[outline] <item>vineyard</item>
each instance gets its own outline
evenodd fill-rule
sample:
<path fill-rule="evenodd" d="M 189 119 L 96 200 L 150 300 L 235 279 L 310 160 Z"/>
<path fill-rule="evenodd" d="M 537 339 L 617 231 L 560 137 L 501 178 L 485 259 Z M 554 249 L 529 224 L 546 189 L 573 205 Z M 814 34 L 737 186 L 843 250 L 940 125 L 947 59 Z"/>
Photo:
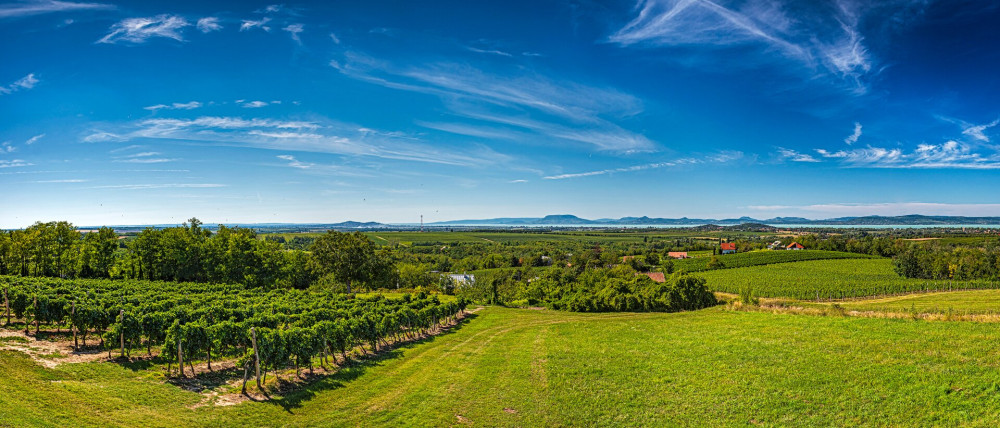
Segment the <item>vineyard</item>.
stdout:
<path fill-rule="evenodd" d="M 88 338 L 100 348 L 127 357 L 139 349 L 152 358 L 155 348 L 167 364 L 167 372 L 173 375 L 172 367 L 176 364 L 178 376 L 185 377 L 185 362 L 194 375 L 194 360 L 207 362 L 209 370 L 213 361 L 234 360 L 244 369 L 244 385 L 250 372 L 255 374 L 260 386 L 260 371 L 275 373 L 290 366 L 312 368 L 316 358 L 321 365 L 339 353 L 345 362 L 350 352 L 358 347 L 362 353 L 375 352 L 392 341 L 415 338 L 432 331 L 443 322 L 452 321 L 464 311 L 466 304 L 461 300 L 443 303 L 436 297 L 423 294 L 405 295 L 398 299 L 379 296 L 361 298 L 343 294 L 292 290 L 264 290 L 233 285 L 139 281 L 69 280 L 10 277 L 0 277 L 5 325 L 10 326 L 13 320 L 23 320 L 25 332 L 33 328 L 36 333 L 43 327 L 71 330 L 75 347 L 87 347 Z"/>
<path fill-rule="evenodd" d="M 764 265 L 814 260 L 847 259 L 868 259 L 876 257 L 863 254 L 834 251 L 804 250 L 791 251 L 757 251 L 718 256 L 718 261 L 723 265 L 714 269 L 739 268 Z M 674 269 L 690 272 L 699 272 L 713 269 L 710 265 L 712 259 L 708 257 L 699 257 L 679 260 L 674 260 Z"/>
<path fill-rule="evenodd" d="M 913 292 L 964 289 L 1000 289 L 1000 283 L 987 281 L 920 280 L 904 278 L 895 273 L 890 259 L 845 260 L 819 260 L 709 271 L 698 273 L 707 280 L 707 286 L 710 290 L 733 293 L 749 290 L 758 297 L 781 297 L 799 299 L 837 299 L 889 295 Z"/>

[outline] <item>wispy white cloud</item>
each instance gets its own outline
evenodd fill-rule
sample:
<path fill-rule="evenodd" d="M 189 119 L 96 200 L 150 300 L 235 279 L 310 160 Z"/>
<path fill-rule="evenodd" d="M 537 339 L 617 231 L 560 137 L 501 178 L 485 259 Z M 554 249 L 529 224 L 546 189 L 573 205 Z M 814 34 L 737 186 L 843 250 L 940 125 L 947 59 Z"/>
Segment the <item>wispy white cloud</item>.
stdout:
<path fill-rule="evenodd" d="M 270 31 L 270 27 L 265 24 L 269 23 L 272 19 L 268 17 L 264 17 L 258 20 L 243 20 L 239 31 L 248 31 L 257 28 L 261 29 L 268 32 Z"/>
<path fill-rule="evenodd" d="M 467 50 L 477 53 L 496 55 L 500 56 L 509 57 L 514 56 L 510 53 L 496 49 L 483 49 L 472 47 L 467 47 Z"/>
<path fill-rule="evenodd" d="M 411 136 L 398 136 L 393 133 L 371 131 L 366 128 L 327 121 L 322 124 L 308 121 L 285 121 L 270 119 L 247 119 L 231 117 L 211 117 L 207 116 L 194 119 L 177 119 L 171 118 L 147 119 L 120 126 L 113 132 L 98 130 L 83 139 L 88 142 L 123 141 L 150 139 L 182 140 L 222 145 L 250 147 L 288 151 L 288 150 L 381 158 L 464 166 L 485 165 L 509 160 L 508 156 L 495 152 L 484 146 L 471 145 L 463 148 L 441 148 L 426 144 Z"/>
<path fill-rule="evenodd" d="M 9 88 L 12 90 L 21 89 L 32 89 L 40 81 L 35 78 L 34 74 L 32 73 L 18 80 L 11 84 Z"/>
<path fill-rule="evenodd" d="M 329 37 L 330 37 L 334 44 L 341 44 L 341 41 L 338 36 L 334 33 L 329 33 Z"/>
<path fill-rule="evenodd" d="M 978 125 L 967 124 L 962 133 L 978 141 L 985 142 L 989 142 L 990 138 L 985 133 L 986 129 L 992 128 L 1000 124 L 1000 118 L 989 123 Z"/>
<path fill-rule="evenodd" d="M 35 77 L 34 73 L 31 73 L 6 86 L 0 86 L 0 95 L 8 94 L 22 90 L 32 89 L 40 81 Z"/>
<path fill-rule="evenodd" d="M 269 105 L 269 103 L 264 101 L 260 101 L 258 100 L 256 101 L 241 101 L 243 102 L 238 101 L 238 102 L 242 107 L 247 108 L 259 108 L 264 107 Z"/>
<path fill-rule="evenodd" d="M 28 16 L 49 13 L 83 10 L 103 10 L 114 9 L 115 6 L 108 4 L 94 3 L 72 2 L 52 0 L 38 0 L 34 1 L 29 1 L 4 4 L 0 5 L 0 18 L 8 18 Z"/>
<path fill-rule="evenodd" d="M 802 65 L 802 70 L 807 73 L 834 76 L 855 94 L 864 94 L 867 90 L 865 79 L 874 69 L 875 60 L 865 44 L 865 39 L 858 28 L 862 13 L 876 6 L 839 0 L 831 6 L 825 3 L 805 7 L 793 2 L 754 0 L 736 2 L 713 0 L 639 0 L 636 7 L 637 15 L 629 22 L 608 37 L 608 41 L 624 47 L 701 46 L 729 47 L 734 46 L 760 46 L 764 55 L 777 54 Z M 901 1 L 879 6 L 889 7 L 894 5 L 901 9 L 920 6 Z"/>
<path fill-rule="evenodd" d="M 138 44 L 146 42 L 149 38 L 160 37 L 183 41 L 181 30 L 186 27 L 191 25 L 185 18 L 175 15 L 162 14 L 154 17 L 127 18 L 111 26 L 111 32 L 97 42 L 111 44 L 118 43 L 123 41 Z"/>
<path fill-rule="evenodd" d="M 511 180 L 507 182 L 513 184 L 518 183 L 527 183 L 528 181 L 529 180 L 521 179 L 514 179 L 516 180 Z"/>
<path fill-rule="evenodd" d="M 642 103 L 637 98 L 613 89 L 595 87 L 564 81 L 557 81 L 535 73 L 525 72 L 510 76 L 493 74 L 465 65 L 449 63 L 412 67 L 402 67 L 355 53 L 347 53 L 342 61 L 332 60 L 330 65 L 346 76 L 391 88 L 434 95 L 440 97 L 455 115 L 492 123 L 492 125 L 512 126 L 532 131 L 538 136 L 589 144 L 601 150 L 617 152 L 642 152 L 655 150 L 656 145 L 643 135 L 625 129 L 616 122 L 642 112 Z"/>
<path fill-rule="evenodd" d="M 205 17 L 198 20 L 196 24 L 196 28 L 203 33 L 207 33 L 215 31 L 219 31 L 223 28 L 218 17 Z"/>
<path fill-rule="evenodd" d="M 821 162 L 811 155 L 798 152 L 794 150 L 779 147 L 778 150 L 779 155 L 782 160 L 786 160 L 794 162 Z"/>
<path fill-rule="evenodd" d="M 189 110 L 199 108 L 203 106 L 202 102 L 194 101 L 184 103 L 173 103 L 170 105 L 160 104 L 144 107 L 145 110 L 155 111 L 163 109 L 178 109 Z"/>
<path fill-rule="evenodd" d="M 309 169 L 316 165 L 312 163 L 302 162 L 297 160 L 294 156 L 290 155 L 278 155 L 277 158 L 282 159 L 288 161 L 288 166 L 291 167 L 301 169 Z"/>
<path fill-rule="evenodd" d="M 8 160 L 4 160 L 0 159 L 0 168 L 23 167 L 28 166 L 32 166 L 33 164 L 20 159 Z"/>
<path fill-rule="evenodd" d="M 101 131 L 96 131 L 83 137 L 81 141 L 89 143 L 104 142 L 118 142 L 127 141 L 128 137 L 113 133 Z"/>
<path fill-rule="evenodd" d="M 128 146 L 118 148 L 110 150 L 109 153 L 119 153 L 127 151 L 141 148 L 145 148 L 147 146 L 141 145 L 137 145 L 133 144 Z"/>
<path fill-rule="evenodd" d="M 662 162 L 599 170 L 577 173 L 571 173 L 548 176 L 544 176 L 543 179 L 550 180 L 558 180 L 624 173 L 653 169 L 668 168 L 690 165 L 704 164 L 709 163 L 726 163 L 740 159 L 744 156 L 742 152 L 738 152 L 728 151 L 700 158 L 683 158 L 671 161 Z"/>
<path fill-rule="evenodd" d="M 173 162 L 179 160 L 174 158 L 163 158 L 161 152 L 142 152 L 116 157 L 112 162 L 123 163 L 150 164 Z"/>
<path fill-rule="evenodd" d="M 302 43 L 299 34 L 304 31 L 304 25 L 300 23 L 294 23 L 282 28 L 283 31 L 287 31 L 291 34 L 291 38 L 296 42 L 300 44 Z"/>
<path fill-rule="evenodd" d="M 142 158 L 137 158 L 117 159 L 113 162 L 122 163 L 150 164 L 164 163 L 177 161 L 179 159 L 171 158 L 153 158 L 146 157 Z"/>
<path fill-rule="evenodd" d="M 57 180 L 46 180 L 34 181 L 31 183 L 81 183 L 91 181 L 86 179 L 59 179 Z"/>
<path fill-rule="evenodd" d="M 94 186 L 93 189 L 113 189 L 136 190 L 163 189 L 170 188 L 218 188 L 227 187 L 229 185 L 212 183 L 171 183 L 169 184 L 134 184 L 114 185 Z"/>
<path fill-rule="evenodd" d="M 852 134 L 845 138 L 844 142 L 849 145 L 856 143 L 862 134 L 862 126 L 859 122 L 855 122 L 854 127 Z"/>
<path fill-rule="evenodd" d="M 823 149 L 815 150 L 821 157 L 837 161 L 843 166 L 865 168 L 902 168 L 925 169 L 1000 169 L 1000 154 L 996 153 L 988 154 L 974 151 L 972 147 L 966 144 L 951 140 L 941 144 L 921 144 L 911 151 L 905 151 L 900 148 L 865 147 L 848 150 L 830 151 Z"/>
<path fill-rule="evenodd" d="M 0 154 L 4 154 L 11 153 L 15 151 L 16 151 L 16 147 L 9 142 L 10 141 L 7 141 L 0 143 Z"/>
<path fill-rule="evenodd" d="M 25 141 L 25 145 L 31 145 L 38 141 L 42 138 L 46 136 L 47 135 L 43 133 L 43 134 L 36 135 L 32 137 Z"/>

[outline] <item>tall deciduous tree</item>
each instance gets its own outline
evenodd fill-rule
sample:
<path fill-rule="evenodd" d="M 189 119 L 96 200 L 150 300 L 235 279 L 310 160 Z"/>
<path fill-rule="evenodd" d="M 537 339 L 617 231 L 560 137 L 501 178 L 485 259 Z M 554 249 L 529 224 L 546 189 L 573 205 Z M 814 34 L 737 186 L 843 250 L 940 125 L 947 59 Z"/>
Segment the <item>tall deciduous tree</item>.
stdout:
<path fill-rule="evenodd" d="M 334 231 L 330 231 L 314 242 L 310 249 L 312 253 L 311 264 L 314 270 L 325 275 L 330 275 L 347 286 L 347 291 L 351 293 L 351 287 L 358 284 L 372 285 L 382 281 L 390 280 L 394 272 L 393 264 L 389 258 L 387 253 L 376 251 L 376 246 L 364 235 L 359 232 L 345 233 Z"/>

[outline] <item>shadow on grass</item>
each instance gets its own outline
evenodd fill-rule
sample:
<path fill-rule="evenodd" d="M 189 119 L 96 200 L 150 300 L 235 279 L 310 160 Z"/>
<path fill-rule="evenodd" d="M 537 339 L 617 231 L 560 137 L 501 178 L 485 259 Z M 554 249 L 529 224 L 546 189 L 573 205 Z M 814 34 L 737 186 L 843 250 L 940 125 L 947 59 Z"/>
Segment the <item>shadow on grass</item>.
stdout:
<path fill-rule="evenodd" d="M 368 356 L 362 359 L 355 359 L 332 374 L 323 376 L 316 376 L 316 380 L 311 380 L 306 384 L 295 390 L 279 398 L 261 402 L 280 406 L 287 412 L 291 413 L 292 409 L 301 407 L 304 402 L 310 400 L 320 392 L 340 388 L 363 375 L 367 370 L 403 356 L 405 350 L 413 348 L 419 345 L 430 343 L 441 337 L 455 333 L 479 315 L 473 313 L 467 313 L 458 323 L 437 334 L 429 336 L 416 340 L 393 344 L 387 347 L 382 347 L 377 354 Z"/>
<path fill-rule="evenodd" d="M 176 377 L 167 378 L 166 382 L 190 391 L 200 392 L 217 388 L 226 385 L 236 379 L 242 379 L 242 371 L 238 370 L 234 367 L 221 370 L 216 370 L 208 372 L 201 372 L 194 376 L 182 378 Z"/>

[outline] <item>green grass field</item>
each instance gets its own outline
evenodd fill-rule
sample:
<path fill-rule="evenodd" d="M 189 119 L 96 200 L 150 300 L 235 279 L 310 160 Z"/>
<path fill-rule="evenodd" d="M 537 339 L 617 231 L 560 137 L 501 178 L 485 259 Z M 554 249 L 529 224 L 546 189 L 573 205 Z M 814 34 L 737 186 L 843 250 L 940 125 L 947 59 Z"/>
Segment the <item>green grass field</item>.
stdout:
<path fill-rule="evenodd" d="M 1000 314 L 1000 290 L 969 290 L 965 291 L 937 292 L 922 294 L 912 294 L 874 299 L 843 302 L 839 304 L 849 310 L 905 313 L 913 311 L 924 313 L 946 313 L 950 311 L 963 314 Z"/>
<path fill-rule="evenodd" d="M 45 370 L 19 354 L 0 351 L 0 425 L 234 426 L 445 426 L 469 424 L 480 426 L 633 426 L 778 425 L 807 426 L 862 425 L 913 426 L 946 425 L 992 426 L 1000 417 L 999 330 L 993 324 L 781 315 L 753 312 L 728 312 L 719 307 L 696 312 L 668 314 L 574 314 L 562 312 L 488 308 L 457 330 L 418 344 L 404 346 L 379 360 L 359 365 L 272 402 L 248 402 L 228 407 L 196 406 L 203 396 L 161 382 L 147 372 L 127 369 L 112 363 L 71 364 Z"/>
<path fill-rule="evenodd" d="M 562 231 L 540 232 L 484 231 L 468 231 L 462 230 L 451 232 L 444 230 L 432 230 L 424 232 L 412 231 L 378 231 L 364 232 L 372 241 L 383 245 L 394 243 L 406 244 L 490 242 L 516 243 L 549 242 L 624 243 L 634 243 L 662 241 L 671 241 L 676 239 L 701 238 L 706 242 L 714 242 L 720 237 L 760 236 L 760 232 L 740 232 L 736 231 L 714 232 L 663 229 L 651 230 L 608 231 Z M 287 239 L 296 236 L 320 236 L 316 233 L 289 234 L 281 234 Z"/>
<path fill-rule="evenodd" d="M 891 259 L 844 259 L 807 261 L 700 272 L 699 276 L 706 278 L 708 287 L 715 291 L 738 293 L 743 289 L 750 288 L 755 295 L 762 297 L 784 297 L 796 299 L 837 299 L 855 297 L 884 295 L 931 290 L 947 290 L 955 288 L 1000 288 L 1000 283 L 985 281 L 967 281 L 921 280 L 904 278 L 894 273 Z"/>
<path fill-rule="evenodd" d="M 765 250 L 741 253 L 721 255 L 716 258 L 723 264 L 723 268 L 734 268 L 814 260 L 841 259 L 866 259 L 875 257 L 870 255 L 843 252 L 814 250 L 780 251 Z M 699 272 L 709 270 L 708 266 L 711 260 L 711 252 L 706 256 L 698 257 L 693 255 L 688 259 L 674 260 L 674 269 L 690 272 Z"/>

